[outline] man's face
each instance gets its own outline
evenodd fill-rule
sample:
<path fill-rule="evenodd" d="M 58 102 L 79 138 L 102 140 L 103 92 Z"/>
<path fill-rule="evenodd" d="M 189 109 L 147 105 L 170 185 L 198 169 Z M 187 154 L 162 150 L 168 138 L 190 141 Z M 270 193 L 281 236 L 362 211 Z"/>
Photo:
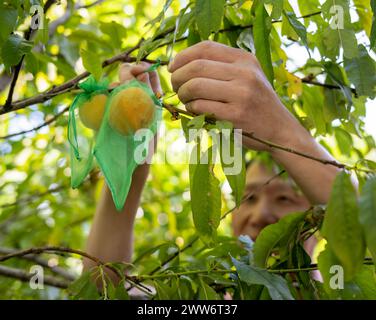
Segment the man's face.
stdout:
<path fill-rule="evenodd" d="M 244 201 L 238 210 L 233 213 L 233 228 L 235 236 L 244 235 L 248 235 L 254 240 L 265 226 L 276 222 L 284 216 L 290 213 L 307 210 L 310 206 L 309 202 L 303 195 L 299 195 L 288 181 L 278 177 L 274 179 L 267 185 L 262 187 L 274 174 L 263 165 L 259 163 L 253 163 L 247 170 L 245 195 L 254 194 L 250 199 Z"/>

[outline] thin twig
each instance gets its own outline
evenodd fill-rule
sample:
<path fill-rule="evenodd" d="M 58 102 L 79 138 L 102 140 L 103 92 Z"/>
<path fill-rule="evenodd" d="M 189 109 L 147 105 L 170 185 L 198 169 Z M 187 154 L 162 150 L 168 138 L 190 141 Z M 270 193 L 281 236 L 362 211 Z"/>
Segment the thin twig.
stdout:
<path fill-rule="evenodd" d="M 331 165 L 341 169 L 344 169 L 354 171 L 358 171 L 368 173 L 375 173 L 375 171 L 361 168 L 358 168 L 356 165 L 352 166 L 338 162 L 338 161 L 319 158 L 312 155 L 307 154 L 297 150 L 277 144 L 267 140 L 262 139 L 256 136 L 254 132 L 247 132 L 242 129 L 242 135 L 253 140 L 265 145 L 272 149 L 277 149 L 303 157 L 309 159 L 319 162 L 325 165 Z M 197 114 L 177 108 L 172 105 L 163 104 L 163 106 L 166 110 L 170 112 L 173 117 L 176 117 L 177 114 L 183 114 L 188 116 L 193 117 L 197 116 Z M 207 122 L 212 123 L 217 120 L 212 116 L 207 116 L 205 119 Z"/>
<path fill-rule="evenodd" d="M 315 81 L 309 78 L 303 78 L 300 80 L 304 83 L 317 86 L 323 87 L 328 89 L 332 89 L 341 90 L 341 87 L 337 85 L 331 84 L 321 83 L 317 81 Z M 354 95 L 357 96 L 357 92 L 355 88 L 349 88 Z"/>
<path fill-rule="evenodd" d="M 30 273 L 23 270 L 6 266 L 1 266 L 0 264 L 0 275 L 3 276 L 17 279 L 24 282 L 29 282 L 30 280 L 34 275 L 33 273 Z M 43 280 L 43 284 L 51 286 L 62 289 L 66 289 L 69 285 L 71 283 L 64 280 L 60 279 L 59 279 L 49 275 L 44 275 Z"/>
<path fill-rule="evenodd" d="M 0 207 L 2 209 L 14 206 L 19 206 L 17 205 L 28 203 L 33 201 L 36 199 L 52 193 L 57 192 L 68 187 L 68 185 L 61 185 L 47 190 L 41 193 L 38 193 L 30 196 L 26 198 L 20 199 L 14 202 L 2 205 Z"/>
<path fill-rule="evenodd" d="M 11 138 L 16 136 L 21 135 L 35 131 L 36 131 L 54 122 L 62 115 L 69 110 L 69 106 L 67 107 L 66 107 L 61 111 L 48 120 L 39 125 L 38 126 L 31 129 L 22 131 L 4 136 L 0 136 L 0 139 L 6 139 Z"/>
<path fill-rule="evenodd" d="M 112 271 L 116 275 L 128 282 L 132 285 L 137 287 L 141 290 L 151 292 L 150 289 L 140 284 L 135 283 L 131 278 L 124 274 L 121 274 L 120 271 L 108 263 L 106 263 L 82 250 L 74 249 L 66 247 L 50 246 L 44 246 L 46 247 L 28 248 L 30 249 L 21 250 L 8 254 L 0 256 L 0 262 L 6 261 L 12 258 L 18 257 L 31 254 L 52 253 L 58 254 L 61 253 L 65 253 L 76 254 L 80 256 L 84 257 L 94 262 L 99 266 L 103 266 Z"/>
<path fill-rule="evenodd" d="M 54 273 L 60 276 L 69 281 L 73 281 L 77 278 L 75 276 L 66 270 L 58 266 L 50 266 L 47 261 L 41 258 L 36 255 L 25 255 L 21 257 L 19 258 L 21 258 L 35 263 L 49 269 Z M 0 254 L 8 254 L 16 252 L 17 250 L 15 249 L 0 247 Z"/>

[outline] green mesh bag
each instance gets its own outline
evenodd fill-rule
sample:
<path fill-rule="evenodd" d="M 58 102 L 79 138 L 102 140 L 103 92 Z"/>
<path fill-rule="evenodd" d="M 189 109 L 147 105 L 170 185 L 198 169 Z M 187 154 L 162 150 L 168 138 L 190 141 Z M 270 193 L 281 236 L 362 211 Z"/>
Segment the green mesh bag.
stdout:
<path fill-rule="evenodd" d="M 134 79 L 126 83 L 119 86 L 113 90 L 108 95 L 103 118 L 99 131 L 94 133 L 90 138 L 80 137 L 77 124 L 79 118 L 73 109 L 78 108 L 94 95 L 104 93 L 104 88 L 100 88 L 100 83 L 96 90 L 86 92 L 87 85 L 79 86 L 86 91 L 77 96 L 73 103 L 70 111 L 68 127 L 68 136 L 71 148 L 71 170 L 72 168 L 71 183 L 72 187 L 76 188 L 81 184 L 93 165 L 93 156 L 96 159 L 103 173 L 108 186 L 111 192 L 115 206 L 118 211 L 122 209 L 126 200 L 132 180 L 133 173 L 138 164 L 146 159 L 148 155 L 148 149 L 147 147 L 157 131 L 162 112 L 161 103 L 147 85 Z M 155 105 L 155 109 L 152 120 L 147 130 L 141 130 L 124 135 L 112 127 L 109 120 L 111 105 L 115 96 L 123 90 L 132 87 L 137 87 L 141 89 L 151 97 Z M 88 79 L 85 83 L 90 81 L 91 84 L 92 79 Z M 135 153 L 137 153 L 137 159 L 135 159 Z M 136 152 L 141 149 L 143 152 Z M 89 88 L 94 88 L 90 84 Z"/>
<path fill-rule="evenodd" d="M 102 94 L 109 95 L 108 88 L 109 80 L 104 80 L 97 83 L 93 77 L 89 77 L 86 81 L 78 85 L 78 86 L 84 91 L 76 96 L 69 110 L 68 129 L 68 139 L 70 143 L 70 151 L 71 183 L 71 188 L 78 188 L 85 178 L 93 166 L 93 150 L 95 139 L 95 131 L 85 127 L 78 115 L 79 108 L 83 106 L 84 103 L 92 99 L 95 95 Z"/>

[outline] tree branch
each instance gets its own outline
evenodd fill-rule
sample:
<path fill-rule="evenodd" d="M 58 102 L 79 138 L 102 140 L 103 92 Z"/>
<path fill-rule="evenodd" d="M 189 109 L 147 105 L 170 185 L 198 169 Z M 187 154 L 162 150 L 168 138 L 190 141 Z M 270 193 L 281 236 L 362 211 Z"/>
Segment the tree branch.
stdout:
<path fill-rule="evenodd" d="M 33 104 L 42 103 L 54 97 L 54 96 L 68 92 L 77 87 L 77 84 L 83 79 L 89 76 L 91 74 L 86 71 L 81 74 L 61 85 L 55 87 L 42 93 L 36 95 L 36 96 L 16 101 L 7 108 L 3 105 L 0 109 L 0 115 L 3 114 L 21 109 Z M 131 53 L 138 49 L 143 41 L 143 39 L 140 39 L 139 43 L 133 47 L 122 53 L 104 61 L 102 64 L 103 68 L 112 64 L 119 61 L 126 62 L 133 62 L 137 60 L 136 58 L 130 56 Z M 153 40 L 161 39 L 175 30 L 175 27 L 171 27 L 158 35 Z M 328 88 L 336 89 L 340 89 L 340 87 L 329 85 L 319 84 Z M 304 16 L 298 18 L 310 17 L 310 16 L 319 14 L 321 12 L 317 12 Z M 185 36 L 175 40 L 175 42 L 186 40 L 188 36 Z M 248 28 L 253 25 L 249 25 L 247 26 L 233 26 L 239 29 L 240 28 Z M 173 43 L 171 42 L 164 43 L 157 47 L 158 48 Z M 217 32 L 224 32 L 229 31 L 226 29 L 222 29 Z M 306 83 L 310 83 L 316 86 L 316 83 L 312 82 L 307 82 L 310 80 L 306 80 Z M 276 23 L 281 21 L 277 20 L 272 22 Z M 148 60 L 144 56 L 142 60 Z M 167 62 L 162 63 L 166 64 Z"/>
<path fill-rule="evenodd" d="M 0 136 L 0 139 L 6 139 L 14 137 L 20 135 L 36 131 L 54 122 L 62 115 L 69 110 L 69 107 L 67 107 L 62 110 L 62 111 L 58 113 L 50 119 L 46 121 L 40 125 L 31 129 L 22 131 L 4 136 Z"/>
<path fill-rule="evenodd" d="M 34 275 L 34 274 L 25 271 L 20 269 L 4 266 L 0 266 L 0 275 L 5 277 L 14 278 L 24 282 L 29 282 L 30 280 Z M 65 289 L 69 286 L 70 282 L 53 277 L 49 275 L 44 275 L 43 280 L 43 284 L 50 286 L 57 287 L 55 288 Z"/>
<path fill-rule="evenodd" d="M 11 107 L 13 96 L 14 91 L 18 78 L 25 56 L 25 53 L 21 58 L 19 62 L 14 68 L 12 79 L 10 86 L 10 87 L 6 101 L 4 105 L 4 110 L 9 110 Z M 25 33 L 25 37 L 24 35 L 25 40 L 30 40 L 35 33 L 35 29 L 34 29 L 30 26 L 28 30 Z M 48 11 L 51 6 L 57 1 L 55 0 L 48 0 L 45 4 L 43 8 L 44 15 Z"/>
<path fill-rule="evenodd" d="M 108 263 L 106 263 L 82 250 L 74 249 L 66 247 L 50 246 L 43 247 L 31 248 L 17 251 L 1 256 L 0 257 L 0 263 L 16 257 L 20 257 L 31 254 L 52 253 L 56 254 L 67 253 L 72 254 L 76 254 L 82 257 L 84 257 L 92 261 L 98 265 L 98 266 L 102 266 L 112 271 L 116 275 L 128 282 L 132 285 L 137 287 L 141 290 L 145 291 L 150 294 L 151 290 L 150 289 L 140 284 L 135 283 L 132 279 L 132 277 L 130 277 L 125 274 L 121 274 L 120 271 Z"/>
<path fill-rule="evenodd" d="M 369 173 L 375 173 L 375 171 L 361 168 L 358 168 L 356 165 L 354 166 L 347 165 L 333 160 L 322 159 L 299 151 L 291 148 L 279 145 L 270 141 L 265 140 L 260 138 L 256 136 L 254 132 L 247 132 L 242 129 L 242 135 L 260 143 L 267 146 L 272 149 L 277 149 L 297 155 L 306 158 L 319 162 L 325 165 L 331 165 L 343 169 L 362 172 Z M 171 113 L 172 117 L 176 117 L 177 115 L 182 114 L 187 115 L 193 117 L 197 116 L 196 114 L 183 110 L 179 109 L 172 105 L 168 105 L 164 104 L 163 107 Z M 210 123 L 215 123 L 216 119 L 212 116 L 207 116 L 205 120 Z"/>
<path fill-rule="evenodd" d="M 75 276 L 66 270 L 58 266 L 50 266 L 47 261 L 33 254 L 29 254 L 31 255 L 25 255 L 19 258 L 21 258 L 30 261 L 49 269 L 54 273 L 60 276 L 69 281 L 73 281 L 77 278 Z M 0 247 L 0 254 L 9 254 L 17 252 L 17 250 L 15 249 Z"/>
<path fill-rule="evenodd" d="M 301 78 L 301 81 L 304 83 L 317 86 L 323 87 L 329 89 L 342 90 L 340 89 L 342 88 L 337 85 L 331 84 L 321 83 L 312 79 L 309 77 L 304 77 L 306 78 Z M 355 88 L 349 88 L 354 95 L 357 96 L 357 92 Z"/>

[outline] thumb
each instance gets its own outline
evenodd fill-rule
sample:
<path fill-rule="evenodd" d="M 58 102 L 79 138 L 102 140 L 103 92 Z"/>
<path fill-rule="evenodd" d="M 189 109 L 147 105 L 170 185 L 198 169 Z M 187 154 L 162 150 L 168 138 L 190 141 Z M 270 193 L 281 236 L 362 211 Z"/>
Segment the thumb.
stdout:
<path fill-rule="evenodd" d="M 124 83 L 133 79 L 135 79 L 135 77 L 132 73 L 132 65 L 128 63 L 123 63 L 125 64 L 122 64 L 119 70 L 119 77 L 120 83 Z"/>

